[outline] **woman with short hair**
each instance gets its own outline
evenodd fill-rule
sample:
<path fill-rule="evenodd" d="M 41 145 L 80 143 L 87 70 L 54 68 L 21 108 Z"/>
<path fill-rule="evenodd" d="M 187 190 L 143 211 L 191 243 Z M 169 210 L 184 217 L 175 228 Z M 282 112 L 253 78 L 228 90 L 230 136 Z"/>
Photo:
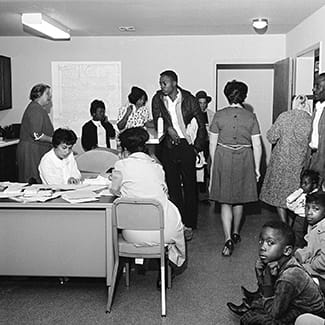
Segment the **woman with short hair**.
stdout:
<path fill-rule="evenodd" d="M 149 111 L 146 106 L 147 100 L 148 102 L 148 97 L 145 91 L 139 87 L 133 86 L 129 95 L 128 96 L 128 103 L 120 108 L 117 121 L 117 126 L 120 131 L 122 131 L 128 128 L 135 127 L 144 127 L 149 120 Z"/>
<path fill-rule="evenodd" d="M 31 101 L 24 112 L 21 124 L 20 135 L 20 141 L 17 148 L 18 178 L 20 182 L 41 183 L 41 181 L 38 170 L 38 166 L 43 155 L 51 149 L 52 135 L 54 130 L 47 111 L 51 106 L 51 89 L 49 85 L 43 84 L 37 84 L 31 89 L 30 96 Z"/>
<path fill-rule="evenodd" d="M 165 174 L 161 165 L 154 159 L 147 154 L 145 142 L 149 139 L 149 135 L 147 131 L 140 127 L 130 128 L 121 133 L 119 137 L 120 140 L 124 158 L 116 162 L 112 175 L 112 184 L 111 188 L 112 192 L 123 197 L 147 199 L 155 199 L 163 205 L 165 225 L 164 232 L 165 244 L 176 244 L 169 246 L 168 251 L 169 259 L 177 266 L 181 266 L 185 260 L 185 244 L 183 226 L 180 214 L 177 208 L 172 202 L 168 200 L 167 191 L 167 187 L 165 181 Z M 130 230 L 122 232 L 124 240 L 135 243 L 160 243 L 159 231 L 135 231 Z"/>
<path fill-rule="evenodd" d="M 243 204 L 258 200 L 257 191 L 257 182 L 260 176 L 261 145 L 259 124 L 255 115 L 244 107 L 244 102 L 247 96 L 248 87 L 245 83 L 234 80 L 227 83 L 224 89 L 224 93 L 230 105 L 217 111 L 210 126 L 210 153 L 212 161 L 210 188 L 210 199 L 221 203 L 221 217 L 225 238 L 225 244 L 221 254 L 224 256 L 231 256 L 235 244 L 242 240 L 239 234 L 243 213 Z"/>
<path fill-rule="evenodd" d="M 89 121 L 83 125 L 82 130 L 81 142 L 84 150 L 87 151 L 98 148 L 110 148 L 110 139 L 115 139 L 115 130 L 112 125 L 108 120 L 108 118 L 105 114 L 105 105 L 103 101 L 95 99 L 91 102 L 90 109 L 90 115 L 92 116 L 92 120 Z"/>
<path fill-rule="evenodd" d="M 73 130 L 60 128 L 54 131 L 52 141 L 53 149 L 48 152 L 43 156 L 39 165 L 39 170 L 41 179 L 44 184 L 78 184 L 81 179 L 81 174 L 77 166 L 72 150 L 73 145 L 76 143 L 77 137 Z"/>

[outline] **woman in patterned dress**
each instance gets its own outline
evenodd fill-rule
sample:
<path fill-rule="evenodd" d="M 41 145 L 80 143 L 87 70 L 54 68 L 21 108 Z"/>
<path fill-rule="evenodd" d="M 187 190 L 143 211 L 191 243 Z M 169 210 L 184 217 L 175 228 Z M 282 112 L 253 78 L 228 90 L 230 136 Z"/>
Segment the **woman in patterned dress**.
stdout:
<path fill-rule="evenodd" d="M 225 238 L 225 244 L 222 253 L 225 256 L 230 256 L 234 248 L 234 245 L 240 241 L 240 237 L 239 233 L 243 214 L 243 204 L 250 202 L 257 201 L 257 181 L 260 176 L 260 165 L 261 151 L 260 130 L 256 115 L 245 109 L 243 103 L 247 96 L 248 88 L 245 83 L 234 80 L 227 83 L 224 89 L 224 93 L 228 100 L 229 106 L 217 111 L 210 126 L 210 146 L 211 164 L 212 168 L 211 173 L 210 199 L 217 201 L 221 204 L 221 217 Z"/>
<path fill-rule="evenodd" d="M 268 204 L 276 207 L 279 216 L 283 222 L 289 223 L 286 207 L 286 198 L 300 186 L 300 175 L 308 146 L 308 138 L 311 128 L 311 119 L 309 106 L 306 97 L 301 95 L 294 98 L 292 110 L 281 113 L 278 117 L 275 122 L 267 133 L 267 138 L 270 143 L 275 145 L 272 151 L 271 157 L 267 169 L 260 196 L 260 200 Z"/>
<path fill-rule="evenodd" d="M 149 111 L 146 106 L 147 100 L 148 102 L 148 97 L 146 93 L 143 89 L 133 86 L 131 92 L 128 96 L 128 103 L 120 108 L 117 121 L 117 126 L 120 132 L 126 129 L 134 127 L 144 127 L 149 120 Z"/>

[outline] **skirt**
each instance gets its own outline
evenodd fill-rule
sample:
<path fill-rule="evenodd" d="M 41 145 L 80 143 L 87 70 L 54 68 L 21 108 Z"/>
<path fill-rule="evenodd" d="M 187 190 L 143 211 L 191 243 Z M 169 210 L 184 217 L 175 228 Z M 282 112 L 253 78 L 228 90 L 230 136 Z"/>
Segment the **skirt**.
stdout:
<path fill-rule="evenodd" d="M 212 167 L 210 199 L 227 204 L 240 204 L 257 201 L 258 200 L 257 191 L 257 187 L 255 171 L 255 166 L 252 148 L 250 147 L 245 147 L 238 150 L 234 150 L 218 145 L 215 151 L 214 164 Z"/>

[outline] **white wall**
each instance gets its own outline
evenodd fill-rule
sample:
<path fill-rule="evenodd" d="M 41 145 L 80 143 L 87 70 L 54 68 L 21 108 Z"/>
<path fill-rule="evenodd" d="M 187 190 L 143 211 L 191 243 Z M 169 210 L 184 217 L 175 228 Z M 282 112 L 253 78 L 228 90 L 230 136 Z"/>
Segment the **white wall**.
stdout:
<path fill-rule="evenodd" d="M 286 35 L 286 55 L 291 57 L 295 57 L 299 53 L 320 42 L 320 72 L 323 72 L 325 68 L 325 48 L 324 50 L 325 42 L 325 6 L 324 6 L 307 18 Z"/>
<path fill-rule="evenodd" d="M 253 63 L 257 62 L 272 63 L 285 57 L 285 35 L 240 35 L 236 36 L 188 36 L 152 37 L 77 37 L 68 42 L 56 42 L 34 37 L 0 37 L 0 54 L 12 57 L 12 83 L 13 109 L 0 112 L 0 126 L 20 121 L 24 110 L 28 102 L 29 91 L 33 85 L 40 82 L 51 83 L 51 61 L 122 61 L 122 98 L 126 99 L 132 85 L 137 85 L 144 88 L 150 97 L 158 88 L 159 73 L 166 69 L 173 69 L 179 74 L 179 84 L 194 93 L 200 89 L 205 89 L 211 97 L 215 97 L 215 63 Z M 215 106 L 213 101 L 211 107 Z"/>
<path fill-rule="evenodd" d="M 298 57 L 296 60 L 296 74 L 295 95 L 301 94 L 306 95 L 312 95 L 313 82 L 314 76 L 313 72 L 314 70 L 314 57 Z"/>

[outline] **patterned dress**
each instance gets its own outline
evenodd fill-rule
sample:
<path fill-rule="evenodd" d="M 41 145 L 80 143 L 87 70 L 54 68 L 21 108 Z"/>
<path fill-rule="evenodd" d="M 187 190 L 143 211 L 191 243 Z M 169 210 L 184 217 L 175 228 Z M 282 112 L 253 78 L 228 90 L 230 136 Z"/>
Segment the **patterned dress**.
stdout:
<path fill-rule="evenodd" d="M 122 106 L 119 110 L 118 118 L 117 120 L 117 124 L 123 118 L 127 111 L 127 107 L 131 105 L 133 109 L 132 112 L 128 118 L 125 128 L 126 129 L 134 127 L 143 127 L 148 120 L 150 119 L 149 112 L 148 108 L 145 106 L 139 107 L 141 108 L 136 109 L 135 105 L 128 103 L 126 105 Z"/>
<path fill-rule="evenodd" d="M 286 208 L 286 198 L 300 186 L 300 175 L 308 146 L 308 138 L 311 128 L 311 117 L 306 111 L 296 109 L 290 111 L 282 112 L 277 119 L 271 128 L 267 133 L 267 138 L 270 143 L 275 145 L 272 151 L 271 157 L 267 169 L 260 196 L 260 200 L 270 205 L 283 208 Z"/>

